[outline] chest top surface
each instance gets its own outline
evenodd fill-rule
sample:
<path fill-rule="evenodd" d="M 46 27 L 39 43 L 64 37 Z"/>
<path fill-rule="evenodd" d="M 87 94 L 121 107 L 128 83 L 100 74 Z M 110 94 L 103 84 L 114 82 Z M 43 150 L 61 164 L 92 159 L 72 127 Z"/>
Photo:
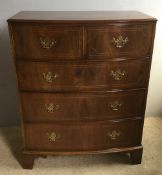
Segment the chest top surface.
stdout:
<path fill-rule="evenodd" d="M 150 16 L 140 12 L 136 11 L 21 11 L 9 19 L 8 18 L 8 22 L 22 22 L 43 21 L 68 21 L 74 22 L 77 21 L 93 21 L 91 22 L 98 21 L 104 21 L 108 22 L 123 21 L 156 21 L 156 18 L 154 18 Z"/>

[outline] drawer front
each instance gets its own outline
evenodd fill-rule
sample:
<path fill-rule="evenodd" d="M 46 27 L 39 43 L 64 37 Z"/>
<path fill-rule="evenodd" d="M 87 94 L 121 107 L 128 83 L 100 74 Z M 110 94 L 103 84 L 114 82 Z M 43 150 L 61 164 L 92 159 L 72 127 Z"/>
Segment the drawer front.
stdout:
<path fill-rule="evenodd" d="M 56 91 L 62 91 L 85 90 L 93 90 L 97 89 L 101 90 L 114 89 L 123 89 L 134 88 L 147 87 L 149 78 L 150 66 L 150 59 L 146 59 L 142 60 L 122 61 L 95 63 L 76 64 L 74 63 L 69 64 L 69 63 L 64 64 L 33 62 L 17 62 L 17 69 L 19 85 L 20 89 L 29 90 L 33 90 Z"/>
<path fill-rule="evenodd" d="M 153 24 L 149 23 L 151 24 L 139 24 L 135 25 L 135 24 L 131 25 L 123 24 L 116 24 L 109 26 L 99 27 L 95 27 L 87 28 L 86 33 L 87 41 L 86 45 L 87 49 L 87 57 L 91 59 L 107 58 L 120 57 L 129 56 L 130 58 L 133 57 L 150 56 L 152 53 L 152 38 L 154 34 L 153 33 Z"/>
<path fill-rule="evenodd" d="M 61 27 L 49 25 L 42 25 L 36 26 L 38 25 L 22 24 L 12 24 L 13 36 L 15 50 L 15 54 L 16 58 L 21 59 L 41 59 L 45 60 L 56 59 L 78 59 L 83 56 L 82 55 L 82 50 L 83 45 L 82 41 L 83 39 L 82 28 L 80 27 Z"/>
<path fill-rule="evenodd" d="M 23 117 L 24 121 L 45 121 L 82 120 L 99 120 L 117 118 L 127 118 L 130 116 L 139 116 L 144 114 L 145 105 L 146 97 L 146 91 L 142 90 L 137 91 L 123 92 L 96 92 L 95 94 L 91 93 L 67 93 L 62 94 L 58 93 L 54 94 L 50 93 L 33 93 L 21 92 L 21 101 L 22 105 Z"/>
<path fill-rule="evenodd" d="M 73 123 L 49 124 L 37 124 L 39 123 L 31 124 L 24 124 L 25 129 L 25 133 L 26 149 L 29 150 L 39 150 L 46 151 L 50 150 L 63 151 L 75 151 L 94 150 L 98 150 L 112 148 L 118 148 L 125 147 L 136 146 L 140 145 L 141 140 L 142 124 L 142 120 L 128 120 L 124 121 L 111 121 L 103 122 L 81 123 Z"/>

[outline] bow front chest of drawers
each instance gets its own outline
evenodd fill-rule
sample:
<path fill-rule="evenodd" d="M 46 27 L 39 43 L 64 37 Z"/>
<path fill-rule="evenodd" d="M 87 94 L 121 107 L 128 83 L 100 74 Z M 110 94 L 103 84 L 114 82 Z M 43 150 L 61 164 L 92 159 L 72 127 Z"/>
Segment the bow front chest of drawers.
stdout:
<path fill-rule="evenodd" d="M 33 168 L 34 159 L 38 156 L 70 154 L 89 154 L 121 152 L 129 153 L 133 164 L 141 163 L 142 153 L 142 147 L 141 143 L 148 86 L 152 55 L 154 38 L 155 33 L 156 19 L 136 11 L 128 12 L 123 12 L 21 12 L 8 20 L 9 26 L 10 37 L 14 60 L 20 104 L 22 133 L 23 139 L 23 168 Z"/>

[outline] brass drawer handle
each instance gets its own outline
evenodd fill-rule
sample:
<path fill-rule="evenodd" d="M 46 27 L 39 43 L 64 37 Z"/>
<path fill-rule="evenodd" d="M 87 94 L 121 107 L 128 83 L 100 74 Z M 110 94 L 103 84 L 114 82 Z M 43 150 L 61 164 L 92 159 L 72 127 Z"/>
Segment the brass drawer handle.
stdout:
<path fill-rule="evenodd" d="M 119 35 L 121 36 L 118 36 L 118 38 L 113 37 L 112 42 L 116 47 L 117 48 L 123 48 L 128 42 L 128 38 L 127 36 L 124 40 L 123 36 Z"/>
<path fill-rule="evenodd" d="M 46 49 L 50 49 L 55 46 L 56 46 L 56 40 L 52 39 L 51 39 L 47 37 L 44 38 L 40 37 L 40 43 L 42 47 L 42 48 Z"/>
<path fill-rule="evenodd" d="M 126 71 L 124 70 L 122 71 L 119 69 L 115 71 L 113 70 L 111 70 L 110 75 L 114 80 L 120 80 L 126 75 Z"/>
<path fill-rule="evenodd" d="M 122 108 L 120 107 L 124 104 L 123 103 L 118 101 L 113 101 L 115 102 L 110 102 L 109 105 L 113 111 L 118 111 L 120 109 L 118 108 Z"/>
<path fill-rule="evenodd" d="M 45 104 L 45 108 L 48 113 L 53 113 L 59 109 L 61 107 L 57 104 L 49 103 L 51 104 Z"/>
<path fill-rule="evenodd" d="M 48 83 L 52 83 L 53 81 L 59 77 L 58 74 L 50 72 L 46 72 L 48 73 L 43 73 L 43 77 Z"/>
<path fill-rule="evenodd" d="M 54 132 L 49 133 L 47 132 L 46 134 L 48 139 L 50 142 L 54 142 L 59 138 L 61 138 Z"/>
<path fill-rule="evenodd" d="M 112 140 L 116 140 L 121 134 L 121 132 L 119 131 L 113 130 L 112 132 L 108 132 L 107 134 L 110 138 Z"/>

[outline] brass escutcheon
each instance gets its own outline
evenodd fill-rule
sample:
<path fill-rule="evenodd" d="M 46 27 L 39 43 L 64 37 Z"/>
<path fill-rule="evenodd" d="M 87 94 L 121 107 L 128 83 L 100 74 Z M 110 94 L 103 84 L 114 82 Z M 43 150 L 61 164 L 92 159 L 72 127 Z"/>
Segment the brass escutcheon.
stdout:
<path fill-rule="evenodd" d="M 112 140 L 116 140 L 121 134 L 122 133 L 115 130 L 114 130 L 110 133 L 109 131 L 107 134 L 111 139 Z"/>
<path fill-rule="evenodd" d="M 116 47 L 117 48 L 123 48 L 128 42 L 128 38 L 127 36 L 124 40 L 123 36 L 119 35 L 121 36 L 118 36 L 118 38 L 113 37 L 112 42 Z"/>
<path fill-rule="evenodd" d="M 43 72 L 43 77 L 48 83 L 52 83 L 57 77 L 58 79 L 58 74 L 54 73 L 49 71 L 50 72 L 44 73 Z"/>
<path fill-rule="evenodd" d="M 57 104 L 49 103 L 51 104 L 45 104 L 45 108 L 48 113 L 53 113 L 59 109 L 61 107 Z"/>
<path fill-rule="evenodd" d="M 59 136 L 54 132 L 49 133 L 47 132 L 46 134 L 49 141 L 51 142 L 55 142 L 57 138 L 58 140 Z"/>
<path fill-rule="evenodd" d="M 52 39 L 51 39 L 47 37 L 44 38 L 40 37 L 40 43 L 42 47 L 42 48 L 46 49 L 50 49 L 55 46 L 56 46 L 56 40 Z"/>
<path fill-rule="evenodd" d="M 123 103 L 118 101 L 113 101 L 115 102 L 110 102 L 109 105 L 113 111 L 118 111 L 120 107 L 121 107 Z"/>
<path fill-rule="evenodd" d="M 119 69 L 115 71 L 113 70 L 111 70 L 110 75 L 114 80 L 120 80 L 126 75 L 126 71 L 124 70 L 122 71 Z"/>

